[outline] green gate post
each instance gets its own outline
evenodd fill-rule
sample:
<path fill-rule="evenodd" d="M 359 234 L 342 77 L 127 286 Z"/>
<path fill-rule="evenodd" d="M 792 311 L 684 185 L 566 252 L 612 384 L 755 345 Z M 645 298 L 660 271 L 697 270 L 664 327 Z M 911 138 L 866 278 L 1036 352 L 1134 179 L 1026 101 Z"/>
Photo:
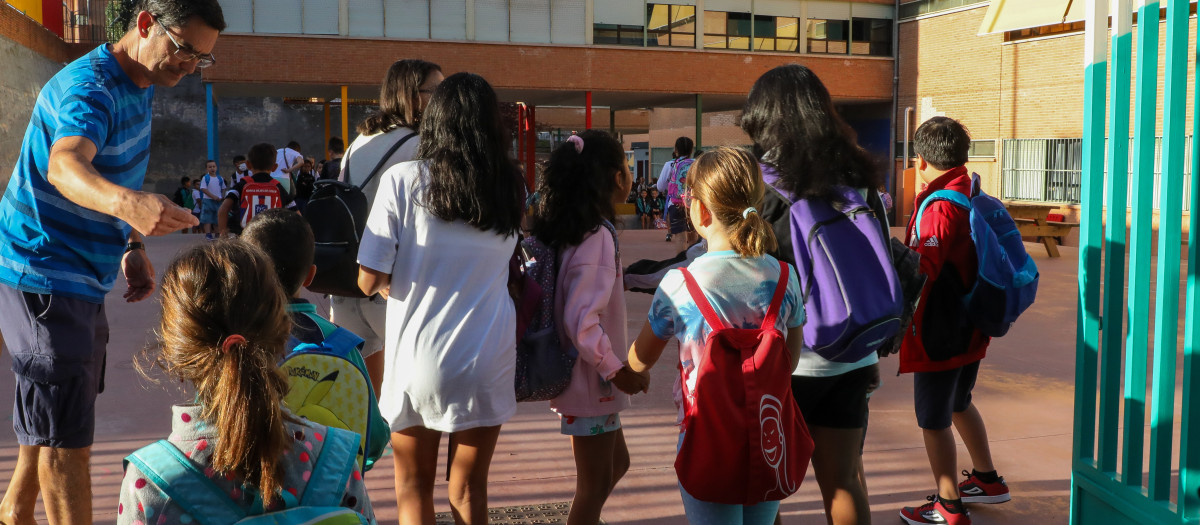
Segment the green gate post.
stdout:
<path fill-rule="evenodd" d="M 1138 0 L 1138 50 L 1133 132 L 1132 218 L 1128 273 L 1124 267 L 1128 185 L 1131 37 L 1129 0 L 1113 0 L 1112 71 L 1106 180 L 1102 147 L 1105 138 L 1106 34 L 1109 24 L 1104 0 L 1089 0 L 1087 7 L 1084 137 L 1077 338 L 1076 397 L 1071 516 L 1072 524 L 1123 524 L 1128 523 L 1197 524 L 1200 517 L 1200 430 L 1192 425 L 1200 420 L 1200 319 L 1200 238 L 1191 243 L 1191 232 L 1200 236 L 1200 104 L 1193 103 L 1194 118 L 1186 315 L 1179 317 L 1179 291 L 1185 138 L 1188 55 L 1200 60 L 1189 42 L 1190 6 L 1188 0 L 1172 0 L 1167 4 L 1165 69 L 1157 266 L 1152 265 L 1154 183 L 1160 8 L 1158 1 Z M 1144 426 L 1146 421 L 1147 357 L 1152 358 L 1149 477 L 1143 485 Z M 1179 323 L 1184 323 L 1183 402 L 1177 407 L 1175 400 Z M 1178 494 L 1171 494 L 1173 431 L 1177 419 L 1180 426 Z M 1102 181 L 1108 210 L 1102 214 L 1097 205 L 1102 198 Z M 1118 423 L 1118 395 L 1123 397 L 1124 419 Z M 1154 298 L 1154 325 L 1149 324 L 1151 293 Z M 1152 354 L 1147 355 L 1151 328 L 1154 332 Z M 1200 93 L 1200 69 L 1192 82 Z M 1107 219 L 1101 247 L 1101 216 Z M 1099 409 L 1097 414 L 1097 367 L 1099 374 Z M 1151 282 L 1151 268 L 1157 268 L 1157 281 Z M 1122 296 L 1128 281 L 1128 299 Z M 1124 368 L 1123 389 L 1119 375 Z"/>
<path fill-rule="evenodd" d="M 1130 119 L 1129 110 L 1132 52 L 1132 16 L 1130 0 L 1119 0 L 1113 13 L 1111 105 L 1113 109 L 1110 113 L 1110 131 L 1107 149 L 1109 172 L 1106 182 L 1107 194 L 1106 204 L 1107 214 L 1104 254 L 1103 294 L 1104 300 L 1101 334 L 1103 351 L 1100 381 L 1099 454 L 1098 463 L 1100 471 L 1110 474 L 1117 473 L 1117 459 L 1121 386 L 1120 379 L 1124 321 L 1124 296 L 1125 254 L 1127 247 L 1127 224 L 1129 172 Z M 1096 81 L 1102 85 L 1104 80 L 1102 75 Z M 1085 134 L 1096 135 L 1091 130 Z"/>

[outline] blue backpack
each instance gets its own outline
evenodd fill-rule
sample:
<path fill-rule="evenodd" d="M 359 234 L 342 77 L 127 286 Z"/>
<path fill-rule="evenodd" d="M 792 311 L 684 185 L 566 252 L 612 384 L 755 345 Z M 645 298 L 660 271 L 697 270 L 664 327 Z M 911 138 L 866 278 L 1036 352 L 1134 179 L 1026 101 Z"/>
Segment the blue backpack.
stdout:
<path fill-rule="evenodd" d="M 171 443 L 161 440 L 141 448 L 125 458 L 125 465 L 132 463 L 158 488 L 177 504 L 200 525 L 279 525 L 294 524 L 355 525 L 368 523 L 366 518 L 351 509 L 340 506 L 345 488 L 357 460 L 358 436 L 350 432 L 328 427 L 324 444 L 305 489 L 299 499 L 285 491 L 281 493 L 285 506 L 285 510 L 263 513 L 261 495 L 257 496 L 251 512 L 247 512 L 233 502 L 225 492 L 208 478 L 200 468 Z"/>
<path fill-rule="evenodd" d="M 1026 250 L 1015 222 L 1001 201 L 981 191 L 979 175 L 973 174 L 970 200 L 960 192 L 945 189 L 936 191 L 926 198 L 918 210 L 915 222 L 915 234 L 919 239 L 922 214 L 928 205 L 937 201 L 947 201 L 969 212 L 970 234 L 975 246 L 978 263 L 977 279 L 973 287 L 963 298 L 968 317 L 974 326 L 987 336 L 998 337 L 1005 335 L 1013 323 L 1035 300 L 1039 277 L 1037 266 Z"/>

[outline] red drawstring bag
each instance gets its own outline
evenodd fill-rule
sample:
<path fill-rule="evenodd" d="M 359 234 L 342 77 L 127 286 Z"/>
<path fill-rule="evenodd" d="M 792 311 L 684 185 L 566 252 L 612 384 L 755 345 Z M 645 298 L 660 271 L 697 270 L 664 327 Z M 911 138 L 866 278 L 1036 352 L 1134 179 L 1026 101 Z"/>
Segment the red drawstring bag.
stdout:
<path fill-rule="evenodd" d="M 716 503 L 750 505 L 766 501 L 782 500 L 796 491 L 803 481 L 813 450 L 813 441 L 792 395 L 790 362 L 784 334 L 774 327 L 788 282 L 788 264 L 781 261 L 778 284 L 762 325 L 759 329 L 731 328 L 719 318 L 692 275 L 684 268 L 682 273 L 691 296 L 712 329 L 706 340 L 703 356 L 696 371 L 695 390 L 689 395 L 684 387 L 684 435 L 674 467 L 682 486 L 695 499 Z"/>

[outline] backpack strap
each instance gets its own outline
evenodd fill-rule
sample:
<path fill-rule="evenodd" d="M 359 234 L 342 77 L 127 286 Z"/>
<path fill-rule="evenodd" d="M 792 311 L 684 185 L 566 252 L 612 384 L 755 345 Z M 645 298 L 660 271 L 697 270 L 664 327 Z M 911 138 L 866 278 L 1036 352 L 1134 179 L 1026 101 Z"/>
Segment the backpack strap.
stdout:
<path fill-rule="evenodd" d="M 771 329 L 775 326 L 777 319 L 787 287 L 789 279 L 789 265 L 784 261 L 778 261 L 780 266 L 780 271 L 776 288 L 772 299 L 760 330 Z"/>
<path fill-rule="evenodd" d="M 172 444 L 164 440 L 160 440 L 136 451 L 124 460 L 128 463 L 132 463 L 158 488 L 182 508 L 201 525 L 223 525 L 236 523 L 247 514 L 233 502 L 226 493 L 217 486 Z"/>
<path fill-rule="evenodd" d="M 412 132 L 402 138 L 389 148 L 363 182 L 357 186 L 362 190 L 374 177 L 395 152 L 409 140 L 418 135 L 418 132 Z M 350 164 L 347 160 L 345 172 L 345 182 L 352 185 L 349 172 Z"/>
<path fill-rule="evenodd" d="M 340 507 L 345 488 L 357 459 L 360 438 L 356 433 L 332 427 L 325 427 L 327 431 L 321 453 L 317 460 L 300 501 L 302 506 Z"/>
<path fill-rule="evenodd" d="M 613 241 L 616 264 L 618 271 L 621 267 L 620 260 L 620 248 L 615 227 L 611 222 L 606 219 L 603 219 L 601 225 L 610 232 Z"/>
<path fill-rule="evenodd" d="M 921 238 L 920 225 L 923 214 L 927 206 L 936 201 L 949 201 L 954 205 L 969 211 L 971 207 L 969 199 L 958 191 L 944 189 L 935 191 L 923 201 L 919 208 L 914 222 L 915 226 L 915 232 L 917 239 Z"/>
<path fill-rule="evenodd" d="M 697 305 L 703 316 L 713 330 L 725 329 L 729 327 L 718 316 L 695 279 L 685 266 L 679 269 L 683 276 L 688 290 L 693 300 Z"/>
<path fill-rule="evenodd" d="M 312 350 L 324 349 L 342 357 L 349 357 L 351 349 L 356 349 L 363 344 L 364 339 L 350 331 L 342 327 L 338 327 L 328 334 L 320 344 L 306 343 L 302 343 L 293 337 L 289 338 L 289 346 L 294 342 L 292 352 L 298 352 Z"/>

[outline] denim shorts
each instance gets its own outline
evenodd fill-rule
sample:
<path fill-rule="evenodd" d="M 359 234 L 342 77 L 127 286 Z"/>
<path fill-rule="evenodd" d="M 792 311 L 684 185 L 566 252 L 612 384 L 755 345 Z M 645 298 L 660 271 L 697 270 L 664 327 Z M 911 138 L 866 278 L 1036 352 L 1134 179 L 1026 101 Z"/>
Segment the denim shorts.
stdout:
<path fill-rule="evenodd" d="M 91 446 L 94 437 L 96 397 L 104 388 L 104 375 L 109 329 L 103 305 L 69 297 L 24 292 L 0 283 L 0 331 L 12 356 L 12 367 L 15 377 L 13 428 L 21 445 L 60 448 L 82 448 Z"/>

